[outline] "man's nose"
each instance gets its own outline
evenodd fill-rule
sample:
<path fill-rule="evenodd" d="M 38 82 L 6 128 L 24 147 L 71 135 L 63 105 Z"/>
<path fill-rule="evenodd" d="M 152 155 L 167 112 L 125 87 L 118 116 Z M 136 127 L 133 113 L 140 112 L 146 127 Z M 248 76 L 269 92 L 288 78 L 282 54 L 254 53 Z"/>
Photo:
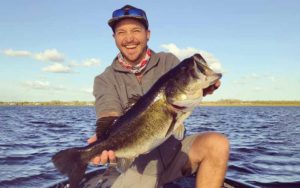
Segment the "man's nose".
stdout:
<path fill-rule="evenodd" d="M 132 33 L 128 32 L 125 37 L 125 41 L 128 42 L 132 42 L 134 38 Z"/>

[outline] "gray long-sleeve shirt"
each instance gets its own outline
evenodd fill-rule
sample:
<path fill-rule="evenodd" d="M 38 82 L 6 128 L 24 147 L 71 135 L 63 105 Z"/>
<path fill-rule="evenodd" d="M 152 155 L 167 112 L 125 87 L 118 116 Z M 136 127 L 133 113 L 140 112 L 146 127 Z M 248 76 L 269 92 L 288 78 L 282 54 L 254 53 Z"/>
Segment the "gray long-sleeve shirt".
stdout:
<path fill-rule="evenodd" d="M 151 57 L 147 65 L 143 74 L 142 80 L 139 82 L 135 75 L 125 68 L 120 65 L 116 57 L 113 62 L 104 72 L 99 75 L 95 77 L 94 84 L 95 107 L 96 111 L 97 118 L 99 118 L 102 113 L 112 112 L 116 112 L 121 115 L 124 113 L 124 109 L 128 106 L 128 99 L 135 95 L 140 96 L 144 95 L 159 78 L 164 74 L 174 67 L 180 62 L 177 57 L 170 53 L 166 53 L 162 52 L 158 53 L 151 51 Z"/>
<path fill-rule="evenodd" d="M 128 104 L 128 99 L 135 95 L 144 95 L 160 77 L 181 62 L 177 57 L 170 53 L 156 53 L 152 52 L 151 57 L 146 67 L 141 81 L 139 82 L 135 75 L 119 64 L 116 57 L 113 62 L 103 73 L 95 77 L 94 86 L 94 95 L 96 99 L 95 105 L 97 118 L 100 118 L 100 115 L 111 112 L 116 112 L 120 115 L 123 115 L 124 111 Z M 155 176 L 160 177 L 162 173 L 171 163 L 174 157 L 181 147 L 181 142 L 173 137 L 171 137 L 157 148 L 146 154 L 139 156 L 131 167 L 132 171 L 138 171 L 138 169 L 143 169 L 143 174 L 149 175 L 146 177 Z"/>

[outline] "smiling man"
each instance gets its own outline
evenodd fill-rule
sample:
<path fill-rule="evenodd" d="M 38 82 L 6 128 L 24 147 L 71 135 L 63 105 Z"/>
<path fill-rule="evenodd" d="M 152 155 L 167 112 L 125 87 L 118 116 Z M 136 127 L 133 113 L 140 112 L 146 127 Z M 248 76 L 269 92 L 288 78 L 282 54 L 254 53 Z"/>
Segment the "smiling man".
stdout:
<path fill-rule="evenodd" d="M 149 25 L 145 11 L 132 6 L 128 5 L 114 11 L 111 19 L 107 22 L 113 31 L 113 35 L 116 45 L 120 51 L 109 67 L 101 74 L 96 77 L 94 84 L 95 106 L 97 118 L 97 133 L 88 140 L 89 143 L 104 139 L 108 136 L 111 124 L 114 119 L 124 114 L 128 108 L 132 98 L 144 95 L 159 78 L 179 63 L 179 59 L 172 54 L 163 52 L 157 53 L 148 48 L 147 44 L 150 37 Z M 132 166 L 118 177 L 112 187 L 120 188 L 121 187 L 127 188 L 140 187 L 150 188 L 157 187 L 181 177 L 196 173 L 196 186 L 208 188 L 221 187 L 226 171 L 229 152 L 229 143 L 227 138 L 222 134 L 210 132 L 196 134 L 191 136 L 187 136 L 182 140 L 178 140 L 172 137 L 162 144 L 157 148 L 146 154 L 142 155 L 135 159 Z M 117 160 L 113 151 L 104 151 L 91 161 L 95 164 L 113 162 Z M 204 90 L 204 96 L 211 93 L 221 85 L 219 81 L 216 84 Z"/>
<path fill-rule="evenodd" d="M 147 49 L 147 41 L 149 40 L 150 36 L 150 31 L 145 28 L 140 22 L 133 19 L 124 19 L 116 24 L 114 28 L 115 28 L 114 35 L 113 34 L 117 46 L 124 58 L 124 61 L 132 65 L 136 65 L 136 62 L 140 62 L 146 55 Z"/>

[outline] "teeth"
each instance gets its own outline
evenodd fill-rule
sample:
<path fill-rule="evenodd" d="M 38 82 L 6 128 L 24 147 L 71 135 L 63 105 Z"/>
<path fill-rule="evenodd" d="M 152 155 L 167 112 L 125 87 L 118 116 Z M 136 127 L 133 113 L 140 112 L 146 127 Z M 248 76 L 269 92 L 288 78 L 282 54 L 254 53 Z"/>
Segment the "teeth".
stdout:
<path fill-rule="evenodd" d="M 124 47 L 127 47 L 125 48 L 131 49 L 136 47 L 138 45 L 129 45 Z"/>

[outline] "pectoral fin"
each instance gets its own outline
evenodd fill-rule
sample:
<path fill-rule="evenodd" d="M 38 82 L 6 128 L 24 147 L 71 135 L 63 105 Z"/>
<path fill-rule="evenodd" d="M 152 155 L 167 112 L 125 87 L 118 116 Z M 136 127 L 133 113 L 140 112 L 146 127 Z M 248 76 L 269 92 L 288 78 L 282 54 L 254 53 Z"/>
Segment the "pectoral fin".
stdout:
<path fill-rule="evenodd" d="M 169 135 L 173 134 L 174 129 L 176 124 L 177 117 L 177 113 L 176 115 L 175 113 L 171 115 L 174 116 L 172 118 L 172 122 L 171 122 L 168 130 L 165 136 L 166 137 L 171 136 Z"/>
<path fill-rule="evenodd" d="M 181 140 L 184 138 L 185 130 L 185 128 L 183 124 L 181 124 L 174 130 L 173 134 L 176 139 Z"/>

